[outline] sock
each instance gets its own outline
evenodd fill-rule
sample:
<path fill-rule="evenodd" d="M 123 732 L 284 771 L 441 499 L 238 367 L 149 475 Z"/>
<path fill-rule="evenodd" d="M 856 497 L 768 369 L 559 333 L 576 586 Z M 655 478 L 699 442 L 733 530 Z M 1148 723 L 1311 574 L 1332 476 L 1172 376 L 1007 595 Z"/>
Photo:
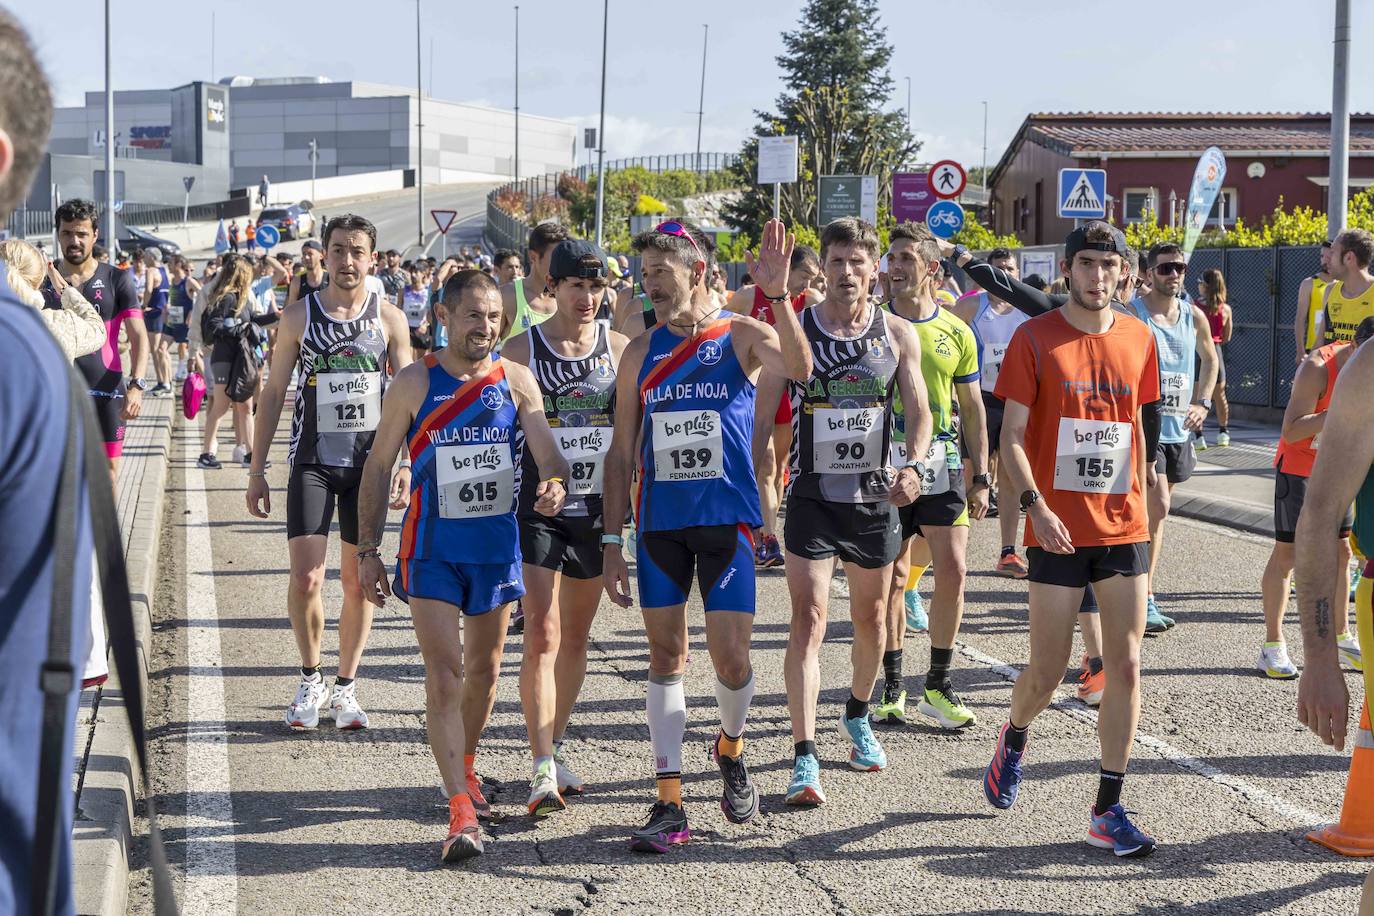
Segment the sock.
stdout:
<path fill-rule="evenodd" d="M 902 649 L 896 649 L 883 653 L 882 662 L 884 674 L 884 689 L 883 698 L 885 703 L 894 701 L 901 691 Z"/>
<path fill-rule="evenodd" d="M 1001 557 L 1005 558 L 1006 557 L 1015 554 L 1015 546 L 1008 546 L 1004 545 L 1001 549 Z"/>
<path fill-rule="evenodd" d="M 686 708 L 682 674 L 660 675 L 650 672 L 649 677 L 646 705 L 651 744 L 655 758 L 655 770 L 659 780 L 659 800 L 681 802 L 680 780 L 682 743 L 685 731 Z M 665 778 L 673 780 L 669 796 L 665 796 Z"/>
<path fill-rule="evenodd" d="M 755 681 L 752 671 L 747 681 L 740 687 L 732 688 L 717 679 L 715 685 L 715 693 L 721 720 L 720 728 L 722 736 L 718 751 L 728 757 L 739 757 L 743 749 L 743 735 L 750 705 L 755 692 Z"/>
<path fill-rule="evenodd" d="M 336 676 L 335 685 L 337 687 L 346 687 L 352 685 L 354 682 L 354 678 L 350 677 Z"/>
<path fill-rule="evenodd" d="M 1103 662 L 1101 656 L 1097 657 L 1090 657 L 1088 661 L 1090 672 L 1093 675 L 1098 675 L 1103 669 Z"/>
<path fill-rule="evenodd" d="M 814 757 L 818 756 L 817 748 L 814 741 L 807 740 L 794 743 L 794 757 L 798 758 L 809 755 Z"/>
<path fill-rule="evenodd" d="M 1010 749 L 1019 752 L 1024 751 L 1028 735 L 1028 726 L 1024 727 L 1017 727 L 1008 719 L 1008 727 L 1004 739 L 1006 746 Z"/>
<path fill-rule="evenodd" d="M 1227 426 L 1220 426 L 1219 428 L 1219 432 L 1222 433 L 1226 433 L 1229 431 L 1228 430 Z"/>
<path fill-rule="evenodd" d="M 930 652 L 930 665 L 925 684 L 927 690 L 938 689 L 946 686 L 948 679 L 948 670 L 952 661 L 953 648 L 939 648 L 932 646 Z"/>
<path fill-rule="evenodd" d="M 681 780 L 680 773 L 661 773 L 656 776 L 658 798 L 659 802 L 669 802 L 681 806 L 682 802 L 681 793 Z"/>
<path fill-rule="evenodd" d="M 1099 773 L 1099 783 L 1096 801 L 1094 807 L 1094 813 L 1100 815 L 1112 806 L 1119 803 L 1125 774 L 1101 769 Z"/>
<path fill-rule="evenodd" d="M 553 752 L 555 757 L 558 757 L 562 755 L 562 751 L 564 744 L 564 738 L 560 736 L 554 738 L 552 742 Z"/>
<path fill-rule="evenodd" d="M 928 567 L 926 566 L 918 566 L 913 564 L 910 569 L 906 582 L 905 589 L 908 591 L 916 589 L 921 578 Z"/>
<path fill-rule="evenodd" d="M 314 666 L 301 666 L 301 670 L 302 676 L 309 679 L 310 678 L 322 677 L 321 667 L 318 664 Z"/>
<path fill-rule="evenodd" d="M 536 756 L 533 761 L 533 773 L 536 778 L 546 767 L 548 775 L 553 776 L 555 772 L 553 756 Z"/>
<path fill-rule="evenodd" d="M 845 717 L 852 720 L 863 717 L 867 715 L 869 705 L 867 701 L 860 700 L 854 697 L 851 693 L 846 702 L 845 711 Z"/>

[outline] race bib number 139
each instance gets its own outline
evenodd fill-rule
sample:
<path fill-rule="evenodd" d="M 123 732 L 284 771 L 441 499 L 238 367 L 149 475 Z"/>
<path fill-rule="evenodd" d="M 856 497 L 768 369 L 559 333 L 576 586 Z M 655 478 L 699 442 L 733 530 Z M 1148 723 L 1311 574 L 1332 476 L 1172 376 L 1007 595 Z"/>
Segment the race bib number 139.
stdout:
<path fill-rule="evenodd" d="M 723 478 L 723 436 L 720 414 L 712 410 L 693 411 L 666 411 L 653 413 L 653 449 L 656 479 L 663 481 L 681 481 Z"/>
<path fill-rule="evenodd" d="M 1059 425 L 1055 465 L 1054 489 L 1062 491 L 1108 494 L 1123 494 L 1129 492 L 1132 472 L 1131 464 L 1133 433 L 1131 423 L 1062 418 Z"/>

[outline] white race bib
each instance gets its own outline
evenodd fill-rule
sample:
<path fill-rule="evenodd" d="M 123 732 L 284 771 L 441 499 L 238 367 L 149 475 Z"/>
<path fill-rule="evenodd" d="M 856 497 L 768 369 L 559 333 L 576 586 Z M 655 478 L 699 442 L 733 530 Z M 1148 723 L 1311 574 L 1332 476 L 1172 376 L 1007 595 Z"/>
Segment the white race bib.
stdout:
<path fill-rule="evenodd" d="M 926 470 L 921 486 L 921 496 L 927 496 L 943 494 L 951 489 L 951 460 L 957 460 L 957 453 L 951 452 L 950 443 L 936 439 L 931 441 L 930 447 L 923 462 Z M 954 459 L 949 456 L 956 455 Z M 953 468 L 958 468 L 957 463 Z"/>
<path fill-rule="evenodd" d="M 980 373 L 980 385 L 982 390 L 989 393 L 994 390 L 1000 374 L 1000 370 L 1010 343 L 992 344 L 985 347 L 983 353 L 983 363 Z"/>
<path fill-rule="evenodd" d="M 1189 392 L 1187 388 L 1189 384 L 1189 377 L 1186 372 L 1162 373 L 1161 380 L 1161 394 L 1160 411 L 1162 416 L 1174 418 L 1180 420 L 1186 419 L 1190 403 Z"/>
<path fill-rule="evenodd" d="M 1108 494 L 1123 494 L 1129 492 L 1132 473 L 1131 463 L 1133 432 L 1131 423 L 1067 418 L 1061 418 L 1058 433 L 1055 467 L 1054 490 Z"/>
<path fill-rule="evenodd" d="M 316 399 L 317 430 L 322 433 L 357 433 L 375 431 L 380 420 L 382 376 L 380 372 L 365 372 L 353 373 L 331 372 L 316 375 Z"/>
<path fill-rule="evenodd" d="M 815 408 L 812 422 L 813 454 L 813 472 L 820 474 L 850 474 L 871 472 L 879 469 L 883 465 L 882 447 L 884 412 L 881 407 L 863 408 Z"/>
<path fill-rule="evenodd" d="M 653 416 L 652 445 L 655 463 L 655 477 L 662 481 L 681 481 L 723 478 L 723 437 L 721 419 L 717 411 L 710 410 L 654 412 Z"/>
<path fill-rule="evenodd" d="M 514 488 L 514 468 L 511 457 L 511 446 L 505 442 L 490 444 L 442 446 L 436 448 L 436 477 L 438 488 L 440 518 L 449 519 L 478 518 L 504 514 L 511 511 Z"/>
<path fill-rule="evenodd" d="M 611 429 L 606 427 L 562 427 L 552 429 L 560 451 L 570 466 L 570 475 L 567 491 L 570 496 L 600 495 L 603 491 L 604 463 L 610 445 Z"/>
<path fill-rule="evenodd" d="M 167 312 L 166 323 L 173 325 L 182 325 L 185 321 L 185 311 L 184 307 L 178 306 L 172 306 L 168 305 Z"/>

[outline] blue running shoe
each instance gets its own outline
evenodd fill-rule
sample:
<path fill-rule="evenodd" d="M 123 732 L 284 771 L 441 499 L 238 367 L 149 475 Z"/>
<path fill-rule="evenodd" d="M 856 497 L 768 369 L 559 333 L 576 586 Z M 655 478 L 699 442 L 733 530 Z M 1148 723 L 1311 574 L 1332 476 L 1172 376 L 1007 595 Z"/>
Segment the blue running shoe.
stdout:
<path fill-rule="evenodd" d="M 1021 761 L 1025 751 L 1015 751 L 1006 745 L 1005 736 L 1010 726 L 1008 721 L 1001 729 L 993 759 L 985 770 L 983 785 L 985 796 L 991 805 L 1000 809 L 1010 808 L 1015 801 L 1022 778 Z"/>
<path fill-rule="evenodd" d="M 904 596 L 906 619 L 906 627 L 909 633 L 923 633 L 928 631 L 928 618 L 923 603 L 922 597 L 917 589 L 909 589 L 904 592 Z"/>
<path fill-rule="evenodd" d="M 815 755 L 807 754 L 796 758 L 792 776 L 785 799 L 787 805 L 815 807 L 824 804 L 826 799 L 819 780 L 819 764 Z"/>
<path fill-rule="evenodd" d="M 866 714 L 854 719 L 845 718 L 842 712 L 841 719 L 841 733 L 851 741 L 849 765 L 852 769 L 869 772 L 880 771 L 886 767 L 887 761 L 885 752 L 872 730 L 869 718 Z"/>
<path fill-rule="evenodd" d="M 1147 612 L 1145 630 L 1146 634 L 1158 634 L 1167 631 L 1173 623 L 1170 619 L 1161 614 L 1152 595 L 1147 597 Z"/>
<path fill-rule="evenodd" d="M 1142 857 L 1150 855 L 1156 847 L 1154 839 L 1140 830 L 1132 823 L 1123 807 L 1118 803 L 1099 816 L 1090 810 L 1090 825 L 1088 833 L 1088 843 L 1098 848 L 1111 849 L 1117 857 Z"/>

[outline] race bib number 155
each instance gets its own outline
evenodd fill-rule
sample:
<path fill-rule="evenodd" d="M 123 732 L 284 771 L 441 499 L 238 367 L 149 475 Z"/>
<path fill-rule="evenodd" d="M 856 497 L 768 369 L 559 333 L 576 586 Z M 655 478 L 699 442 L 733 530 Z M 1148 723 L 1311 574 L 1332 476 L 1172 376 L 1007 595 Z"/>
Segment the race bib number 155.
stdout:
<path fill-rule="evenodd" d="M 1056 452 L 1054 486 L 1055 490 L 1105 494 L 1121 494 L 1129 492 L 1132 472 L 1131 464 L 1133 433 L 1131 423 L 1062 418 L 1059 426 Z"/>

